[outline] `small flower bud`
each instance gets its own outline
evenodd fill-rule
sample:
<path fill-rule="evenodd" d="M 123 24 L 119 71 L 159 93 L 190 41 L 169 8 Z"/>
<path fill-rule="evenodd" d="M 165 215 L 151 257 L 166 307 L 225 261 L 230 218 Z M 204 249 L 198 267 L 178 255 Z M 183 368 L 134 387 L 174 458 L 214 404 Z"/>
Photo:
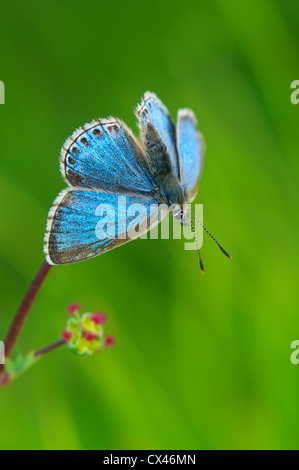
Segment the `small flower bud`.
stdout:
<path fill-rule="evenodd" d="M 85 339 L 88 341 L 92 341 L 93 339 L 97 338 L 97 336 L 89 332 L 88 331 L 85 335 Z"/>
<path fill-rule="evenodd" d="M 80 310 L 80 304 L 76 303 L 73 303 L 69 305 L 68 310 L 67 310 L 70 315 L 73 315 L 76 311 Z"/>
<path fill-rule="evenodd" d="M 70 332 L 71 331 L 65 330 L 62 332 L 62 336 L 64 340 L 68 342 L 72 337 L 72 333 Z"/>
<path fill-rule="evenodd" d="M 99 324 L 101 325 L 105 323 L 106 321 L 106 315 L 104 313 L 100 312 L 96 312 L 96 313 L 91 314 L 90 318 L 95 324 Z"/>
<path fill-rule="evenodd" d="M 112 336 L 107 335 L 105 338 L 105 346 L 108 347 L 113 347 L 115 343 L 115 338 Z"/>

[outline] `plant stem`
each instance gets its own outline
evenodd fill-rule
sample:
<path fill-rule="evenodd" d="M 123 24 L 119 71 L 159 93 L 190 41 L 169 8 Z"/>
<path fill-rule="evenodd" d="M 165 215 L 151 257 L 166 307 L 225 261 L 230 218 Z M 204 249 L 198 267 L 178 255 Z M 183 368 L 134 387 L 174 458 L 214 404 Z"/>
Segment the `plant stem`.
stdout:
<path fill-rule="evenodd" d="M 0 387 L 3 386 L 5 386 L 9 384 L 10 380 L 10 376 L 6 373 L 0 375 Z"/>
<path fill-rule="evenodd" d="M 51 267 L 45 260 L 42 265 L 28 290 L 21 304 L 17 313 L 9 330 L 5 343 L 5 356 L 9 357 L 21 330 L 25 320 L 37 294 L 43 282 Z M 3 371 L 4 367 L 3 365 L 0 365 L 0 373 Z"/>
<path fill-rule="evenodd" d="M 35 352 L 34 356 L 37 357 L 44 355 L 49 352 L 67 343 L 66 342 L 64 339 L 61 339 Z"/>

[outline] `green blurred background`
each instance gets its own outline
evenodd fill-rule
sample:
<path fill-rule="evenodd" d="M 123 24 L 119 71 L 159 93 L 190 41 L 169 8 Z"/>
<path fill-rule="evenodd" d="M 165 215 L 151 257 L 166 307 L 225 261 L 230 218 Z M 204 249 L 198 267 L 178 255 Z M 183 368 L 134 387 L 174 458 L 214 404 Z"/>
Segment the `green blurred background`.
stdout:
<path fill-rule="evenodd" d="M 196 202 L 204 204 L 204 223 L 234 257 L 229 262 L 206 236 L 201 251 L 207 274 L 201 276 L 195 252 L 185 251 L 182 240 L 138 240 L 90 261 L 52 269 L 37 299 L 18 343 L 22 351 L 41 347 L 59 338 L 67 316 L 66 309 L 70 302 L 80 302 L 84 311 L 104 310 L 108 317 L 107 331 L 116 336 L 116 347 L 91 358 L 78 358 L 62 348 L 50 354 L 9 387 L 0 391 L 0 447 L 4 449 L 131 449 L 298 448 L 299 392 L 299 367 L 290 363 L 290 343 L 299 338 L 298 292 L 297 205 L 298 138 L 299 106 L 290 104 L 291 82 L 299 78 L 298 31 L 299 4 L 296 0 L 204 1 L 118 1 L 110 2 L 52 1 L 2 2 L 0 26 L 0 78 L 6 86 L 6 104 L 0 107 L 0 191 L 1 203 L 0 258 L 1 292 L 0 339 L 4 339 L 13 315 L 43 259 L 42 248 L 47 212 L 58 192 L 66 186 L 59 173 L 58 157 L 61 144 L 79 126 L 97 117 L 120 116 L 136 131 L 133 107 L 147 89 L 155 91 L 175 118 L 178 107 L 191 107 L 195 112 L 207 143 L 206 162 Z"/>

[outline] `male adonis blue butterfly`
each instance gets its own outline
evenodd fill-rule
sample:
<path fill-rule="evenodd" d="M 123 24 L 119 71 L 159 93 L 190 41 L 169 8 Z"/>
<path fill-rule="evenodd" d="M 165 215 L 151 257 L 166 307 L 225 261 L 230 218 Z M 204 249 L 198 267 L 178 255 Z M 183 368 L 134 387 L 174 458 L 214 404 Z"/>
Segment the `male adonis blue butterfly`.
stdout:
<path fill-rule="evenodd" d="M 188 224 L 196 235 L 189 216 L 195 218 L 183 204 L 192 202 L 197 194 L 198 184 L 203 165 L 204 142 L 198 130 L 194 113 L 188 109 L 178 110 L 177 127 L 173 123 L 166 108 L 154 93 L 146 92 L 135 112 L 140 130 L 140 143 L 133 135 L 130 129 L 121 120 L 114 118 L 95 120 L 77 130 L 65 143 L 61 151 L 60 167 L 62 175 L 69 186 L 57 196 L 49 213 L 45 237 L 44 250 L 48 263 L 56 265 L 81 261 L 101 254 L 140 236 L 152 228 L 176 205 L 180 209 L 173 212 L 176 218 L 184 225 Z M 120 196 L 125 196 L 124 215 L 129 205 L 140 203 L 147 208 L 140 225 L 138 235 L 128 237 L 126 224 L 121 224 L 118 216 Z M 97 209 L 102 203 L 114 207 L 117 223 L 114 216 L 110 223 L 115 224 L 116 236 L 99 239 L 96 232 L 96 227 L 99 220 Z M 167 209 L 152 217 L 161 203 Z M 230 257 L 218 242 L 214 239 L 226 256 Z M 203 264 L 198 250 L 200 265 L 203 273 Z"/>

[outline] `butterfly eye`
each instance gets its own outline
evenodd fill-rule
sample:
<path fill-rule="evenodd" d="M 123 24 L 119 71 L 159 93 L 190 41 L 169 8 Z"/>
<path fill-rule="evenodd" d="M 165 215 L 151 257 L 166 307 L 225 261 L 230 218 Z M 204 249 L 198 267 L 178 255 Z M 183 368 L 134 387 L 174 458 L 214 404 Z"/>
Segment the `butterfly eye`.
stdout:
<path fill-rule="evenodd" d="M 94 129 L 93 132 L 93 134 L 99 137 L 101 137 L 103 135 L 103 131 L 102 133 L 99 129 Z"/>

